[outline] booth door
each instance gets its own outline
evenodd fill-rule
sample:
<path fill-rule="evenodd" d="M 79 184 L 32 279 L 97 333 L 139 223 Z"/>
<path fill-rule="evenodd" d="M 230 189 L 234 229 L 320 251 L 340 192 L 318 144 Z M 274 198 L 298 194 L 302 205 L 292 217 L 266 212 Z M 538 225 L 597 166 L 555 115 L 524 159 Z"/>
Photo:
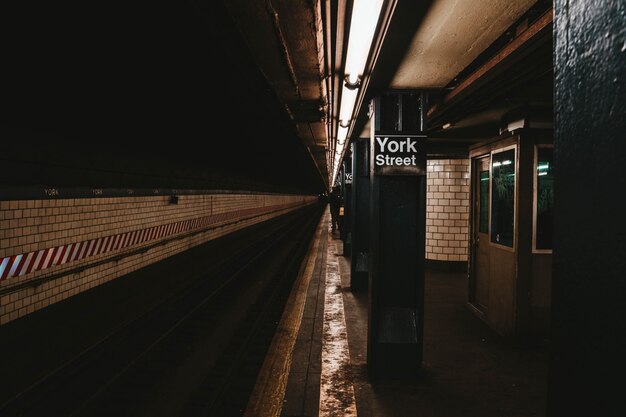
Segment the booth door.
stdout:
<path fill-rule="evenodd" d="M 473 258 L 472 301 L 475 307 L 485 312 L 489 303 L 489 258 L 490 254 L 489 235 L 490 186 L 490 156 L 474 159 L 474 171 L 476 174 L 473 179 L 474 183 L 474 193 L 473 197 L 474 203 L 473 229 L 472 250 Z"/>

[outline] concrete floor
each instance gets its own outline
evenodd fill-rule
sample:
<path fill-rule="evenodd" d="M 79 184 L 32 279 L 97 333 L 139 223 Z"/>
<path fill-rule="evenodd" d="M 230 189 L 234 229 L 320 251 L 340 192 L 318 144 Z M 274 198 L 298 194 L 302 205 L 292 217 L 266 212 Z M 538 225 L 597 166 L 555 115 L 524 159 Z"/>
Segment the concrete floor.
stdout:
<path fill-rule="evenodd" d="M 432 269 L 426 270 L 423 375 L 407 380 L 368 382 L 366 365 L 367 323 L 367 293 L 353 294 L 349 288 L 350 266 L 348 258 L 340 257 L 340 262 L 351 362 L 359 417 L 470 417 L 533 417 L 545 415 L 548 354 L 547 348 L 516 348 L 500 337 L 477 318 L 465 307 L 467 296 L 467 276 L 463 273 L 440 272 Z"/>
<path fill-rule="evenodd" d="M 353 293 L 350 288 L 350 260 L 343 255 L 343 247 L 338 232 L 331 233 L 329 228 L 320 234 L 315 264 L 308 287 L 302 320 L 296 340 L 281 409 L 280 417 L 335 417 L 354 416 L 354 403 L 357 417 L 545 417 L 547 383 L 548 347 L 521 348 L 513 346 L 490 329 L 466 307 L 468 286 L 466 274 L 440 271 L 431 267 L 426 270 L 423 360 L 423 373 L 408 379 L 370 381 L 367 374 L 367 292 Z M 336 359 L 324 354 L 326 324 L 340 314 L 326 314 L 328 293 L 325 289 L 329 275 L 335 274 L 338 268 L 341 278 L 341 285 L 333 287 L 332 293 L 340 292 L 344 307 L 349 359 L 342 359 L 341 371 L 330 376 L 338 388 L 324 387 L 324 366 Z M 328 399 L 334 403 L 332 411 L 328 412 Z M 279 351 L 268 354 L 283 355 L 288 353 Z"/>

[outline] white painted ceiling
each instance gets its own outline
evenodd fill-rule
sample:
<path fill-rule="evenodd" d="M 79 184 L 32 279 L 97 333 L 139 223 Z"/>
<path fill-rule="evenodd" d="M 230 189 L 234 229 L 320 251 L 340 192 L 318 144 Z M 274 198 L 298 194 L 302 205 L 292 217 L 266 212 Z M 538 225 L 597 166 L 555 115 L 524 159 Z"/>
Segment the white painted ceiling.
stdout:
<path fill-rule="evenodd" d="M 391 88 L 439 88 L 445 86 L 486 48 L 490 45 L 511 25 L 534 4 L 537 0 L 435 0 L 412 40 L 411 44 L 392 81 Z"/>

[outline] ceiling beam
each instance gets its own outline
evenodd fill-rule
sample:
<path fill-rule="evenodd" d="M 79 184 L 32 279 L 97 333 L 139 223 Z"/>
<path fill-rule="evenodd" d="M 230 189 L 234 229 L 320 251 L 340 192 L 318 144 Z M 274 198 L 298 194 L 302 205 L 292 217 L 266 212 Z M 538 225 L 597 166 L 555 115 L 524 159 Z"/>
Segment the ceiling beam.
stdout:
<path fill-rule="evenodd" d="M 429 109 L 428 114 L 429 118 L 449 107 L 455 102 L 475 91 L 487 83 L 495 76 L 508 68 L 524 56 L 526 55 L 521 52 L 531 50 L 530 46 L 538 40 L 547 34 L 551 34 L 551 30 L 553 17 L 552 8 L 546 12 L 511 42 L 472 73 L 447 94 L 443 98 L 439 103 L 435 104 Z"/>

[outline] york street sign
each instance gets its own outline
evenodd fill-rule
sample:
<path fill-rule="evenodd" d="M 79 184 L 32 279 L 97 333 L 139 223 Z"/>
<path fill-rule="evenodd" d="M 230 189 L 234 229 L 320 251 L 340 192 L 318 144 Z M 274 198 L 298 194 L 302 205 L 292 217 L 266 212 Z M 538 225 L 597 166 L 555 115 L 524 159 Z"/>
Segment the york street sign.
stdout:
<path fill-rule="evenodd" d="M 374 169 L 376 175 L 426 175 L 426 135 L 395 135 L 376 135 L 374 139 Z"/>

